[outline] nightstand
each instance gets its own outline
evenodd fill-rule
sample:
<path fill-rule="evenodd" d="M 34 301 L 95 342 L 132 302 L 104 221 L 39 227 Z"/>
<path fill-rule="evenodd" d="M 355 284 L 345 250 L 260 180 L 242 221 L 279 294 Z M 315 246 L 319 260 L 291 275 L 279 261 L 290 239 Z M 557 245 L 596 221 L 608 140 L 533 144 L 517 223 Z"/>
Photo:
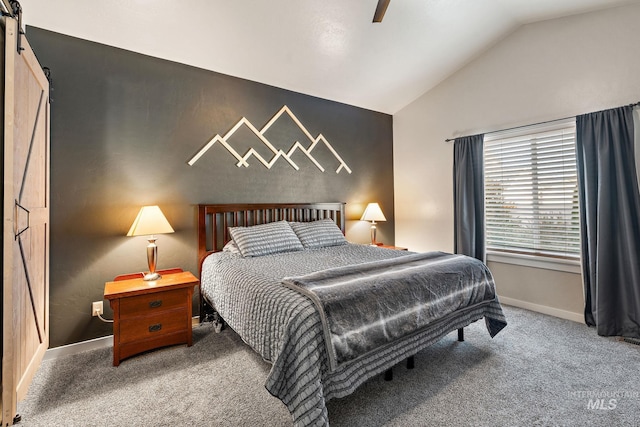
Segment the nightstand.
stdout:
<path fill-rule="evenodd" d="M 104 298 L 109 301 L 114 314 L 113 334 L 114 338 L 113 353 L 113 365 L 118 366 L 123 359 L 150 350 L 165 346 L 180 344 L 192 345 L 192 302 L 193 288 L 200 282 L 191 272 L 180 272 L 162 275 L 161 279 L 154 281 L 144 281 L 141 277 L 107 282 L 104 289 Z"/>
<path fill-rule="evenodd" d="M 398 250 L 402 250 L 406 251 L 409 249 L 407 248 L 394 246 L 390 245 L 386 245 L 382 244 L 383 245 L 378 245 L 378 247 L 389 249 Z"/>

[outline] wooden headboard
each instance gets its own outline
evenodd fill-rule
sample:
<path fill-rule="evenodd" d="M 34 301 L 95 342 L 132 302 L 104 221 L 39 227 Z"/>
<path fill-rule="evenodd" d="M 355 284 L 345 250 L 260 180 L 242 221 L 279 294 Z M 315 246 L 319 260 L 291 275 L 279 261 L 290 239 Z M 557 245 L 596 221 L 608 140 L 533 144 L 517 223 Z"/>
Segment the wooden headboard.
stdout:
<path fill-rule="evenodd" d="M 333 202 L 329 203 L 287 203 L 265 204 L 198 204 L 198 260 L 200 265 L 206 256 L 212 252 L 220 251 L 230 239 L 228 227 L 257 225 L 281 220 L 307 222 L 322 219 L 332 219 L 340 228 L 344 235 L 345 229 L 345 202 Z"/>

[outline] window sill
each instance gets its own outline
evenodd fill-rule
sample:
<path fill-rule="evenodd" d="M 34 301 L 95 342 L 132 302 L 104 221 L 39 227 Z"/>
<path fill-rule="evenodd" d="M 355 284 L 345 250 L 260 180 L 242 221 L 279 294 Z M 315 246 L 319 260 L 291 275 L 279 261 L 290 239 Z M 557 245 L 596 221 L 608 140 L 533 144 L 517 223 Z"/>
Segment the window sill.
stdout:
<path fill-rule="evenodd" d="M 487 261 L 492 262 L 510 264 L 529 267 L 560 271 L 578 274 L 582 274 L 581 264 L 579 260 L 574 260 L 558 259 L 536 256 L 488 251 L 487 254 Z"/>

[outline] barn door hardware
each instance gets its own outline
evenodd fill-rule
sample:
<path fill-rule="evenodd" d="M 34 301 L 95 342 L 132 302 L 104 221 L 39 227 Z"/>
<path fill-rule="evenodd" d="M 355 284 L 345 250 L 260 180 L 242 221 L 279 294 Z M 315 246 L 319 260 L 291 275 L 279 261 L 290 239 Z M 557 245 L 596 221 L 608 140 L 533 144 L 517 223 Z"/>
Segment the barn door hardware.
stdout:
<path fill-rule="evenodd" d="M 22 37 L 25 33 L 22 29 L 22 8 L 20 4 L 17 0 L 10 0 L 9 3 L 11 7 L 14 18 L 18 20 L 18 24 L 17 51 L 19 55 L 24 49 L 21 44 Z"/>
<path fill-rule="evenodd" d="M 47 67 L 43 67 L 42 69 L 49 84 L 49 103 L 52 103 L 53 101 L 52 97 L 52 93 L 54 90 L 52 82 L 51 74 L 51 70 Z"/>

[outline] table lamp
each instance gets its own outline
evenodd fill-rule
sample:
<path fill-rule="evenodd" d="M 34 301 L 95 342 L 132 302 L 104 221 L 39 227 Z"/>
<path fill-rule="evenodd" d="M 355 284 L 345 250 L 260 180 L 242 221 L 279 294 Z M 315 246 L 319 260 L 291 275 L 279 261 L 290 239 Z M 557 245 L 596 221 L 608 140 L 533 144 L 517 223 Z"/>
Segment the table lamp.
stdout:
<path fill-rule="evenodd" d="M 361 218 L 362 221 L 371 221 L 371 245 L 376 245 L 376 221 L 387 221 L 378 203 L 369 203 L 366 208 Z"/>
<path fill-rule="evenodd" d="M 126 236 L 133 236 L 148 235 L 147 257 L 148 261 L 149 273 L 144 276 L 144 281 L 151 281 L 160 279 L 162 277 L 156 272 L 157 254 L 157 247 L 155 243 L 156 239 L 155 234 L 173 233 L 174 231 L 158 206 L 143 206 L 140 210 L 130 229 Z"/>

